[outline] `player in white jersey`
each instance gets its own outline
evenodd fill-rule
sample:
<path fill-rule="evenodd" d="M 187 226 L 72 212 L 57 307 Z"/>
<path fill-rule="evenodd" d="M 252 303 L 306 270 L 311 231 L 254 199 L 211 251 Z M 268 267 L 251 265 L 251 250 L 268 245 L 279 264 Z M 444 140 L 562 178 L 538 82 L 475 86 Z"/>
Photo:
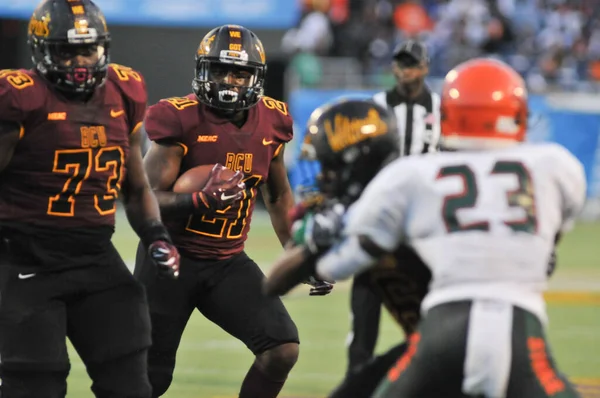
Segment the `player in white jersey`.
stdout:
<path fill-rule="evenodd" d="M 585 200 L 585 175 L 581 163 L 565 149 L 555 144 L 525 144 L 527 109 L 527 92 L 522 78 L 507 65 L 494 60 L 476 59 L 460 65 L 448 73 L 444 83 L 442 98 L 442 148 L 453 151 L 422 157 L 400 159 L 389 165 L 376 176 L 350 210 L 343 229 L 343 240 L 319 259 L 312 270 L 317 278 L 340 280 L 371 267 L 382 256 L 404 245 L 413 248 L 431 270 L 433 279 L 422 305 L 422 320 L 417 332 L 411 336 L 408 350 L 391 370 L 375 395 L 379 398 L 487 397 L 500 398 L 577 397 L 576 393 L 565 377 L 559 373 L 549 351 L 545 333 L 547 319 L 543 295 L 548 275 L 548 263 L 561 234 L 571 227 Z M 290 280 L 282 275 L 294 273 L 279 263 L 272 275 L 281 283 L 290 284 Z"/>
<path fill-rule="evenodd" d="M 346 210 L 360 195 L 363 189 L 382 168 L 399 156 L 395 126 L 396 121 L 392 110 L 381 106 L 372 100 L 360 100 L 338 99 L 322 106 L 314 111 L 307 125 L 307 134 L 301 156 L 321 162 L 322 175 L 319 179 L 319 195 L 312 195 L 300 202 L 292 212 L 294 248 L 286 246 L 287 250 L 279 260 L 287 266 L 304 264 L 307 269 L 314 268 L 314 263 L 329 247 L 341 238 L 339 226 Z M 347 373 L 344 379 L 328 397 L 332 398 L 370 398 L 380 381 L 406 348 L 406 337 L 415 331 L 419 319 L 420 305 L 431 279 L 431 273 L 414 252 L 406 247 L 401 247 L 392 254 L 381 259 L 377 265 L 364 273 L 363 277 L 404 333 L 398 336 L 398 345 Z M 326 282 L 311 280 L 311 295 L 330 290 L 332 286 Z M 271 277 L 266 289 L 269 294 L 283 294 L 285 289 L 278 286 L 277 278 Z M 310 271 L 303 275 L 307 278 L 311 275 Z M 301 279 L 292 279 L 294 284 Z"/>

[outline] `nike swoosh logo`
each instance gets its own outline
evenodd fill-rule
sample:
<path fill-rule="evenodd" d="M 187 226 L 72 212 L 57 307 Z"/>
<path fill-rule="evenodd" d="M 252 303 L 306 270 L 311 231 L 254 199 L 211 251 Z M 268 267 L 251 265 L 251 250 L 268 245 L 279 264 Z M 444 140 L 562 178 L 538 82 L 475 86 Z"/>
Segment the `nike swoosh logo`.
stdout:
<path fill-rule="evenodd" d="M 237 194 L 231 195 L 225 195 L 225 193 L 222 193 L 221 195 L 221 199 L 222 201 L 226 201 L 234 198 L 238 195 Z"/>
<path fill-rule="evenodd" d="M 273 143 L 273 140 L 266 140 L 264 137 L 262 143 L 265 146 L 267 146 Z"/>
<path fill-rule="evenodd" d="M 124 114 L 124 110 L 122 110 L 116 111 L 111 109 L 110 113 L 111 117 L 116 118 Z"/>
<path fill-rule="evenodd" d="M 18 276 L 19 279 L 28 279 L 33 277 L 36 276 L 36 273 L 26 274 L 19 273 Z"/>

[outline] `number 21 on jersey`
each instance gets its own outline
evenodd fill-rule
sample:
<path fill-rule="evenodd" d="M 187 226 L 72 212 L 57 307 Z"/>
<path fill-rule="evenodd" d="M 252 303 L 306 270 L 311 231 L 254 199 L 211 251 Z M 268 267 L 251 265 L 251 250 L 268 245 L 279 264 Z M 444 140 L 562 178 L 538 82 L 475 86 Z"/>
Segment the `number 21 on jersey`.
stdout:
<path fill-rule="evenodd" d="M 246 225 L 246 221 L 250 213 L 251 202 L 256 195 L 256 190 L 262 178 L 260 175 L 250 175 L 243 179 L 246 186 L 243 198 L 239 203 L 235 203 L 232 208 L 228 208 L 222 211 L 217 211 L 217 215 L 213 217 L 204 215 L 202 216 L 191 216 L 186 227 L 187 231 L 206 236 L 217 238 L 237 239 L 242 237 L 243 231 Z M 228 218 L 224 213 L 236 212 L 238 216 L 234 219 Z M 220 212 L 224 217 L 218 216 Z"/>
<path fill-rule="evenodd" d="M 441 168 L 438 173 L 437 180 L 445 179 L 451 177 L 460 177 L 462 181 L 462 192 L 445 196 L 441 212 L 446 228 L 449 233 L 474 230 L 487 231 L 491 228 L 489 220 L 484 219 L 465 224 L 459 222 L 457 214 L 459 210 L 476 208 L 479 195 L 479 190 L 476 175 L 468 165 L 460 164 L 459 165 L 447 166 Z M 521 208 L 524 212 L 524 218 L 513 220 L 503 220 L 504 224 L 514 231 L 526 232 L 533 234 L 537 232 L 537 219 L 533 186 L 530 173 L 523 163 L 516 161 L 504 161 L 500 160 L 495 163 L 488 178 L 495 178 L 500 175 L 512 175 L 517 179 L 518 185 L 516 189 L 507 191 L 504 198 L 509 207 Z"/>

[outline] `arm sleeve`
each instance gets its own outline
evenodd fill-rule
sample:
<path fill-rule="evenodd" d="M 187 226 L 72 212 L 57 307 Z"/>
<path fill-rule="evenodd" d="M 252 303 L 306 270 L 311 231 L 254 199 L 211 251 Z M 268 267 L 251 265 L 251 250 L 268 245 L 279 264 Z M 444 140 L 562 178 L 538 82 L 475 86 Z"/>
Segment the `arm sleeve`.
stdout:
<path fill-rule="evenodd" d="M 275 127 L 275 132 L 274 137 L 278 143 L 286 143 L 292 140 L 293 136 L 293 120 L 289 112 L 289 108 L 287 103 L 268 97 L 263 97 L 261 101 L 263 106 L 267 109 L 268 114 L 272 117 L 272 122 Z"/>
<path fill-rule="evenodd" d="M 341 242 L 333 247 L 317 261 L 316 268 L 317 276 L 325 280 L 344 280 L 369 268 L 376 263 L 377 259 L 366 252 L 361 245 L 357 236 L 350 236 L 344 238 Z"/>
<path fill-rule="evenodd" d="M 130 130 L 132 134 L 137 132 L 141 127 L 143 123 L 146 111 L 147 105 L 147 91 L 145 82 L 142 76 L 141 82 L 137 86 L 136 94 L 131 97 L 129 112 Z"/>
<path fill-rule="evenodd" d="M 35 91 L 38 87 L 32 77 L 23 71 L 11 70 L 0 70 L 0 121 L 13 122 L 22 125 L 27 117 L 28 111 L 27 107 L 31 108 L 33 103 L 37 103 L 42 94 Z M 30 100 L 26 102 L 24 96 L 30 96 Z"/>
<path fill-rule="evenodd" d="M 150 140 L 155 141 L 167 140 L 178 143 L 183 143 L 183 131 L 177 110 L 166 101 L 161 101 L 156 104 L 149 107 L 144 120 L 144 126 Z"/>
<path fill-rule="evenodd" d="M 126 102 L 126 107 L 130 133 L 135 133 L 141 128 L 147 105 L 148 98 L 145 80 L 141 73 L 127 66 L 115 64 L 110 64 L 108 71 L 108 79 L 114 82 L 119 88 Z"/>
<path fill-rule="evenodd" d="M 277 157 L 281 152 L 286 143 L 290 142 L 293 138 L 293 120 L 289 112 L 288 106 L 285 102 L 279 101 L 269 97 L 263 97 L 259 104 L 266 112 L 265 122 L 274 126 L 273 143 L 275 147 L 273 158 Z"/>
<path fill-rule="evenodd" d="M 438 151 L 441 134 L 441 121 L 440 98 L 437 93 L 431 93 L 433 122 L 431 133 L 431 135 L 429 138 L 429 144 L 427 152 L 436 152 Z"/>
<path fill-rule="evenodd" d="M 288 113 L 288 115 L 283 116 L 281 122 L 280 122 L 278 131 L 276 136 L 279 141 L 283 143 L 289 143 L 293 138 L 293 121 L 292 117 Z"/>

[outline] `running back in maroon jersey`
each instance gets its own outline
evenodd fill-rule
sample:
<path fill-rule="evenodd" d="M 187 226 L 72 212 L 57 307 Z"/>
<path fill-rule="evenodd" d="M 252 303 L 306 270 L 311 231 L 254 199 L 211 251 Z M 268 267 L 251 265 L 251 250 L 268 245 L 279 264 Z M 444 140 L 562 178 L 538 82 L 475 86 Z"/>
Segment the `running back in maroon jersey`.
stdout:
<path fill-rule="evenodd" d="M 147 94 L 143 77 L 137 72 L 125 66 L 111 64 L 106 84 L 98 89 L 87 103 L 68 101 L 49 87 L 45 80 L 34 71 L 26 70 L 0 70 L 0 120 L 21 124 L 20 139 L 10 163 L 0 175 L 0 223 L 20 223 L 38 226 L 83 227 L 114 226 L 114 215 L 121 182 L 126 174 L 125 162 L 129 152 L 129 138 L 141 125 L 146 108 Z"/>
<path fill-rule="evenodd" d="M 198 102 L 194 94 L 183 97 L 164 99 L 149 108 L 145 120 L 145 128 L 151 140 L 156 141 L 166 140 L 177 143 L 183 147 L 184 151 L 180 174 L 196 166 L 220 163 L 233 170 L 242 170 L 245 175 L 246 190 L 242 201 L 212 216 L 194 215 L 182 220 L 165 220 L 172 238 L 180 251 L 196 258 L 225 258 L 242 251 L 249 229 L 257 194 L 257 188 L 267 180 L 272 158 L 276 157 L 284 144 L 292 139 L 292 120 L 284 103 L 265 96 L 256 106 L 249 109 L 247 122 L 240 128 L 226 120 L 217 116 L 204 105 Z"/>

